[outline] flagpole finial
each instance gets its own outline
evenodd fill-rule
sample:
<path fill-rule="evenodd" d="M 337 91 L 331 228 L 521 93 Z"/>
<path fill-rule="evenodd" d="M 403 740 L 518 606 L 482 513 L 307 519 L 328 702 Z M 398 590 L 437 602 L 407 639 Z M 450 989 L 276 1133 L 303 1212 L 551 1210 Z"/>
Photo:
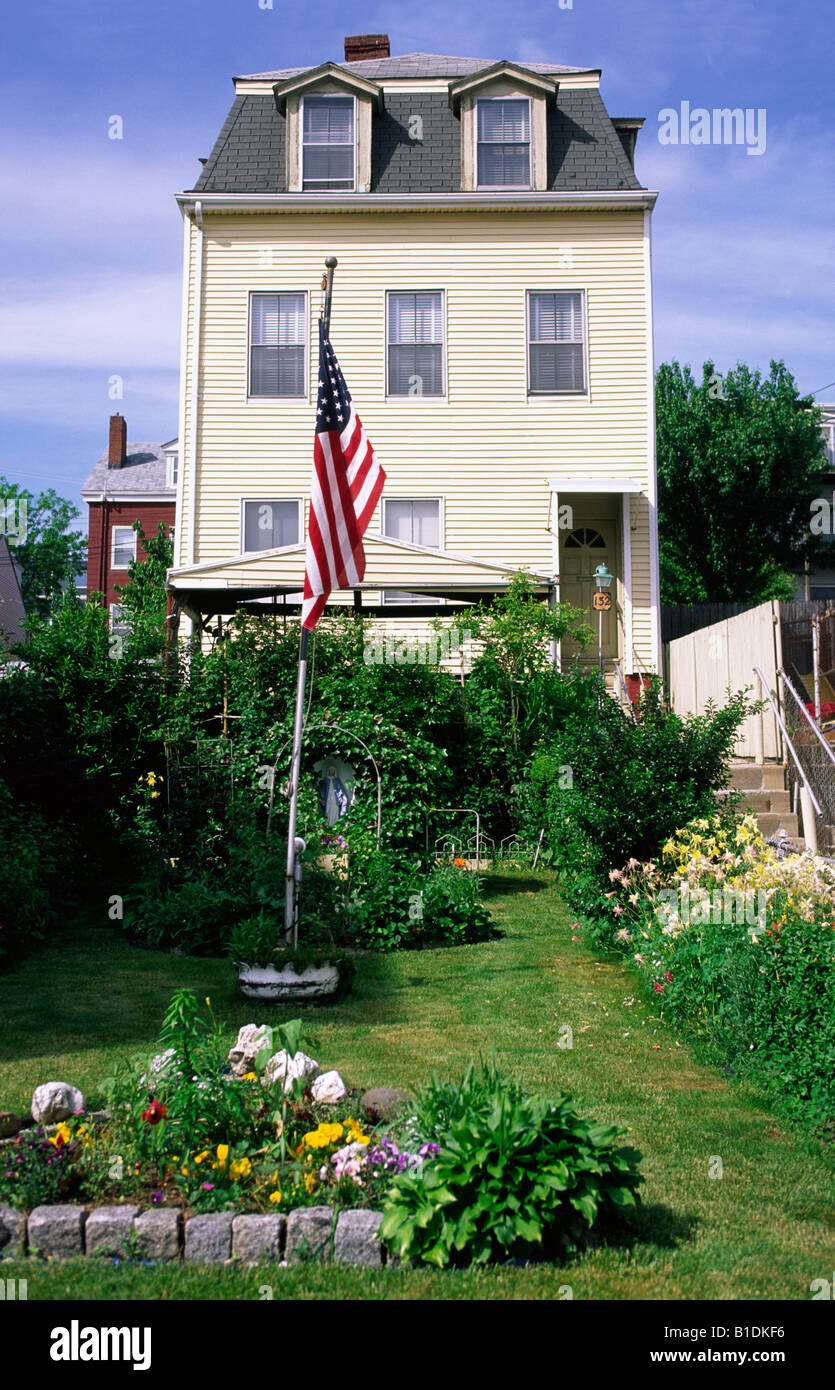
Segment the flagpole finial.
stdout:
<path fill-rule="evenodd" d="M 331 255 L 325 258 L 325 266 L 328 268 L 334 268 L 337 266 L 338 262 L 336 257 Z"/>

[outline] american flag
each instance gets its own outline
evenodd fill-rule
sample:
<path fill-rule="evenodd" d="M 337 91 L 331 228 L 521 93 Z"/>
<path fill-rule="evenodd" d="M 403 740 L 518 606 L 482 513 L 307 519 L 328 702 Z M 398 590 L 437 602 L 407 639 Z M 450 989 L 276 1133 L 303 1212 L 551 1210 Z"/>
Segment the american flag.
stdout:
<path fill-rule="evenodd" d="M 385 483 L 385 474 L 375 457 L 351 398 L 321 319 L 319 325 L 319 382 L 302 614 L 302 627 L 314 629 L 332 590 L 356 587 L 365 575 L 365 559 L 362 540 Z"/>

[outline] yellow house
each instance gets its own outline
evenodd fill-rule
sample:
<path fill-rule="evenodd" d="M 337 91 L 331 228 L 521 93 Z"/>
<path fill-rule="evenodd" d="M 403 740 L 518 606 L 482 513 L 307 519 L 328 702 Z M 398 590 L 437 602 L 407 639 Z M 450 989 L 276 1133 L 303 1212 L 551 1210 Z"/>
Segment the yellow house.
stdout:
<path fill-rule="evenodd" d="M 501 590 L 520 567 L 534 574 L 541 595 L 591 610 L 595 568 L 603 562 L 616 577 L 603 626 L 604 656 L 627 673 L 660 669 L 650 246 L 650 218 L 656 195 L 640 186 L 632 162 L 640 119 L 610 119 L 599 94 L 599 70 L 420 54 L 391 57 L 385 35 L 345 39 L 345 62 L 238 77 L 233 105 L 195 188 L 178 195 L 184 226 L 184 279 L 176 553 L 168 581 L 175 607 L 198 626 L 242 606 L 299 612 L 317 387 L 317 323 L 324 258 L 337 257 L 330 337 L 358 411 L 388 480 L 366 540 L 367 569 L 362 591 L 333 597 L 403 626 Z"/>

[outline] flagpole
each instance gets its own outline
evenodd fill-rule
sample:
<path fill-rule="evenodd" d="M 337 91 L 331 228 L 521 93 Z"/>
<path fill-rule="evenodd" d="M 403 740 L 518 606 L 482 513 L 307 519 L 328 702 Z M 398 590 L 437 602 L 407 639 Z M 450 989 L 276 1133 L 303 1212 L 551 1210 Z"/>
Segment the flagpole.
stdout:
<path fill-rule="evenodd" d="M 290 800 L 285 885 L 285 941 L 295 947 L 298 943 L 298 903 L 301 875 L 301 864 L 298 856 L 305 844 L 296 835 L 298 792 L 309 637 L 309 630 L 302 626 L 300 636 L 290 784 Z M 329 333 L 334 272 L 338 260 L 331 255 L 325 258 L 325 273 L 323 281 L 324 300 L 320 317 L 326 337 Z"/>

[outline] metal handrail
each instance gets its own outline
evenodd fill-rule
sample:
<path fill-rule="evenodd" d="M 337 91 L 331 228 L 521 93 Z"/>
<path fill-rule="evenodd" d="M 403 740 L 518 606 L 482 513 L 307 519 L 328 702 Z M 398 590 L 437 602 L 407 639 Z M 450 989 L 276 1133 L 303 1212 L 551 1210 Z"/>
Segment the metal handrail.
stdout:
<path fill-rule="evenodd" d="M 787 745 L 795 764 L 801 781 L 810 798 L 817 815 L 822 816 L 822 809 L 814 794 L 796 753 L 787 729 L 768 685 L 766 678 L 759 667 L 755 665 L 753 669 L 760 681 L 761 687 L 770 703 L 776 719 L 786 740 Z"/>
<path fill-rule="evenodd" d="M 835 764 L 835 754 L 810 715 L 805 705 L 801 700 L 790 679 L 781 667 L 777 674 L 782 678 L 784 686 L 788 688 L 794 698 L 796 703 L 832 762 Z"/>

